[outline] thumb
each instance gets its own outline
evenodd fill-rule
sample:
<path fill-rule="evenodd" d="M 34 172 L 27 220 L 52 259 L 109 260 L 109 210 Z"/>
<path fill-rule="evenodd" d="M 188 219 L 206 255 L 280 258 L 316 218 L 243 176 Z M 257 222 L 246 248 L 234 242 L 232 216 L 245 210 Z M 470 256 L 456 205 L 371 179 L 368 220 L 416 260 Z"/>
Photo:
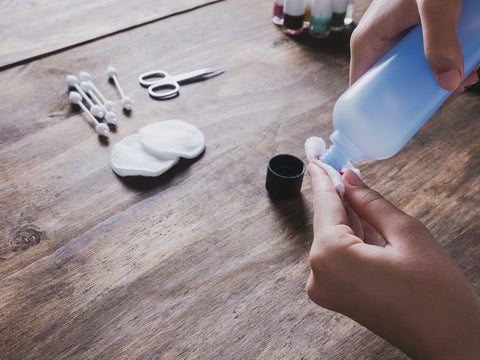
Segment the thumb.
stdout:
<path fill-rule="evenodd" d="M 457 36 L 457 28 L 462 6 L 462 0 L 418 0 L 420 17 L 423 29 L 424 49 L 426 58 L 440 86 L 446 90 L 453 91 L 461 84 L 464 76 L 463 59 L 462 51 Z"/>
<path fill-rule="evenodd" d="M 363 219 L 377 230 L 383 237 L 385 241 L 390 243 L 390 240 L 398 238 L 401 234 L 410 229 L 417 221 L 400 210 L 382 196 L 377 192 L 371 189 L 352 171 L 348 170 L 343 177 L 345 184 L 345 199 L 358 216 Z"/>

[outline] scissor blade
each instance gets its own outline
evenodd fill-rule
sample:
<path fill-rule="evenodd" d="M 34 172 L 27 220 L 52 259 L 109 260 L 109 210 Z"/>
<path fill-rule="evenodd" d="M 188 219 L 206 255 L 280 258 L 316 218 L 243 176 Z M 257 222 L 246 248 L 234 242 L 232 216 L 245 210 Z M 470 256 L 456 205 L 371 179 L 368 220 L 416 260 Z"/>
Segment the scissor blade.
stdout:
<path fill-rule="evenodd" d="M 174 79 L 179 83 L 191 82 L 203 79 L 206 79 L 215 76 L 219 75 L 225 71 L 226 70 L 215 68 L 206 68 L 202 69 L 178 75 L 173 76 Z"/>

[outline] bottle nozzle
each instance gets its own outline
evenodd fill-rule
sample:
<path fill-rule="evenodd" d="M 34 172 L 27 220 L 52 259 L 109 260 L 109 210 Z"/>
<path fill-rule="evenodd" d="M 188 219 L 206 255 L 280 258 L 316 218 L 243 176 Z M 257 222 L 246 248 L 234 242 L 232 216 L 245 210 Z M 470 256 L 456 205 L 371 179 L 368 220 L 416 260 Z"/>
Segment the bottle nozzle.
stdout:
<path fill-rule="evenodd" d="M 321 158 L 320 160 L 325 163 L 331 166 L 338 171 L 340 171 L 347 163 L 349 159 L 345 153 L 337 146 L 336 147 L 335 144 L 329 148 Z"/>

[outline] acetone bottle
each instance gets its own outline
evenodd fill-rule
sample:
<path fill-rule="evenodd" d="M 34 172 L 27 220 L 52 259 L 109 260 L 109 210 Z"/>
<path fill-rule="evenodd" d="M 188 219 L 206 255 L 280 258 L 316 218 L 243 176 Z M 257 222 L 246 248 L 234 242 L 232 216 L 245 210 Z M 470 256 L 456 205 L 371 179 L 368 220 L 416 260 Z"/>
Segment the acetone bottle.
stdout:
<path fill-rule="evenodd" d="M 335 130 L 330 137 L 333 144 L 320 160 L 340 170 L 349 160 L 357 162 L 365 158 L 373 160 L 385 159 L 395 155 L 435 112 L 451 93 L 440 87 L 425 58 L 421 27 L 419 24 L 376 64 L 350 87 L 336 102 L 333 112 L 333 124 Z M 458 27 L 457 34 L 463 52 L 465 76 L 472 72 L 480 60 L 480 0 L 464 0 Z"/>

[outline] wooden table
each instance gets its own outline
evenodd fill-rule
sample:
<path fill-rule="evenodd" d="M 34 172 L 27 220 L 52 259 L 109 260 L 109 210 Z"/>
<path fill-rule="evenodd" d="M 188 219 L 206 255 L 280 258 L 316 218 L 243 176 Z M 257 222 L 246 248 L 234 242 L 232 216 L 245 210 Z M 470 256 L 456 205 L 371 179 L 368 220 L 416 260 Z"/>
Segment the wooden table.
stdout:
<path fill-rule="evenodd" d="M 309 270 L 308 253 L 312 238 L 312 190 L 306 175 L 300 197 L 287 201 L 270 200 L 264 188 L 267 160 L 275 153 L 289 153 L 306 160 L 303 150 L 304 140 L 313 134 L 327 139 L 332 130 L 331 114 L 335 101 L 348 85 L 348 33 L 336 34 L 325 40 L 286 37 L 271 21 L 271 0 L 97 1 L 36 1 L 16 0 L 0 4 L 2 46 L 0 50 L 0 233 L 0 358 L 9 359 L 406 359 L 405 355 L 380 338 L 344 316 L 319 308 L 308 299 L 304 289 Z M 480 200 L 480 102 L 477 95 L 467 93 L 437 112 L 399 154 L 385 161 L 362 161 L 359 165 L 365 181 L 407 212 L 423 221 L 455 260 L 478 291 L 480 287 L 480 223 L 478 207 Z M 195 160 L 184 160 L 159 178 L 119 178 L 109 168 L 112 145 L 150 123 L 178 118 L 198 126 L 206 137 L 206 152 Z M 118 94 L 105 75 L 108 65 L 116 66 L 125 93 L 133 100 L 133 111 L 119 115 L 119 123 L 107 142 L 99 139 L 83 114 L 69 103 L 65 76 L 88 70 L 99 88 L 120 107 Z M 178 73 L 211 66 L 227 70 L 216 78 L 182 87 L 179 98 L 155 102 L 137 82 L 139 73 L 158 68 Z M 355 18 L 357 22 L 370 1 L 357 0 Z"/>

